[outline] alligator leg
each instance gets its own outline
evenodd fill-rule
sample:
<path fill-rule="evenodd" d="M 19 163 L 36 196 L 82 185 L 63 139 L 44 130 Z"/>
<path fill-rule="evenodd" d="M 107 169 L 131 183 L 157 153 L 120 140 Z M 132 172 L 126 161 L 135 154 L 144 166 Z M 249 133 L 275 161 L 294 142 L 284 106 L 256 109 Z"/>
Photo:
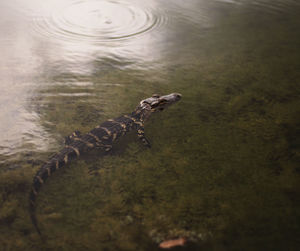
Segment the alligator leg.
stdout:
<path fill-rule="evenodd" d="M 145 146 L 150 148 L 151 146 L 151 145 L 149 141 L 145 136 L 144 128 L 143 124 L 137 124 L 137 135 L 138 137 L 142 142 Z"/>
<path fill-rule="evenodd" d="M 107 143 L 107 144 L 100 143 L 96 143 L 95 146 L 96 149 L 104 150 L 106 152 L 103 154 L 110 154 L 112 149 L 112 145 Z M 98 171 L 100 168 L 99 166 L 95 165 L 91 167 L 89 167 L 89 169 L 88 173 L 91 175 L 97 175 L 99 174 Z"/>
<path fill-rule="evenodd" d="M 76 131 L 78 130 L 75 131 L 70 135 L 66 137 L 65 138 L 65 144 L 67 145 L 71 144 L 74 140 L 74 138 L 79 138 L 81 135 L 80 131 Z"/>
<path fill-rule="evenodd" d="M 100 146 L 105 149 L 106 152 L 110 152 L 112 148 L 112 145 L 111 144 L 108 144 Z"/>
<path fill-rule="evenodd" d="M 98 149 L 102 149 L 106 152 L 110 152 L 112 148 L 112 144 L 110 143 L 102 144 L 104 143 L 100 142 L 102 143 L 98 142 L 95 144 L 95 147 Z"/>

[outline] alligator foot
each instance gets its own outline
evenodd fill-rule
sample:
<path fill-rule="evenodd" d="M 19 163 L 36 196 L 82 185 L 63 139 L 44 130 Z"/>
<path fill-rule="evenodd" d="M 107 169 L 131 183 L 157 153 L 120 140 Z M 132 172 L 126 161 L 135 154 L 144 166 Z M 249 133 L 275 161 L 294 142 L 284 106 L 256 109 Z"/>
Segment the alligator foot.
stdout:
<path fill-rule="evenodd" d="M 74 140 L 75 138 L 79 138 L 81 135 L 80 131 L 77 130 L 75 131 L 70 135 L 66 137 L 65 138 L 65 144 L 67 145 L 71 144 Z"/>

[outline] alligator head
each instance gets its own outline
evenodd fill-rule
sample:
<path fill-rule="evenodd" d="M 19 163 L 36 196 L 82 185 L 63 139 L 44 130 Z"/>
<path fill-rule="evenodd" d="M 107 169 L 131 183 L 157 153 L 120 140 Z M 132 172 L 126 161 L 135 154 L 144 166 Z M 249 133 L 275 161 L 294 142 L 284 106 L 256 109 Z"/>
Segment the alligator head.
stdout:
<path fill-rule="evenodd" d="M 172 104 L 173 104 L 180 100 L 181 98 L 181 94 L 177 93 L 172 93 L 172 94 L 161 96 L 157 94 L 153 94 L 152 97 L 142 100 L 139 105 L 139 108 L 143 110 L 147 110 L 153 112 L 161 111 L 163 110 Z"/>

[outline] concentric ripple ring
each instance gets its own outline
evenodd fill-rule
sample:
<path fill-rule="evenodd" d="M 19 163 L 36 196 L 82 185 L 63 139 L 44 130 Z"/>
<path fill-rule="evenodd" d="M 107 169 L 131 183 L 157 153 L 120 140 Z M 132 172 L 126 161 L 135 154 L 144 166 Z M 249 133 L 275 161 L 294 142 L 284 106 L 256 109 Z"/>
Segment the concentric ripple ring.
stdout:
<path fill-rule="evenodd" d="M 105 42 L 115 40 L 127 39 L 133 37 L 146 33 L 156 27 L 160 26 L 164 21 L 164 16 L 157 13 L 152 8 L 141 8 L 136 4 L 129 3 L 125 1 L 101 0 L 93 0 L 81 1 L 74 1 L 54 9 L 46 16 L 37 17 L 34 21 L 34 31 L 40 34 L 58 39 L 70 41 L 81 41 L 86 40 L 94 42 Z"/>

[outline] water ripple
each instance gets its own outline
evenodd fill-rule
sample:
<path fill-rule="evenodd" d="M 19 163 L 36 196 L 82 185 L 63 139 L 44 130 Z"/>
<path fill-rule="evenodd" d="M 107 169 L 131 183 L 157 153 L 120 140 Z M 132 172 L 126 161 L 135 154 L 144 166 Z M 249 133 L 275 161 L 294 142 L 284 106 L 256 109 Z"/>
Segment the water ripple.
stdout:
<path fill-rule="evenodd" d="M 300 4 L 298 0 L 250 0 L 252 1 L 244 0 L 215 0 L 218 2 L 222 2 L 243 7 L 245 7 L 248 9 L 253 9 L 260 12 L 272 15 L 279 15 L 288 11 L 289 11 L 293 10 L 298 11 L 294 8 Z"/>
<path fill-rule="evenodd" d="M 119 1 L 99 1 L 93 0 L 85 1 L 79 0 L 81 1 L 70 2 L 58 8 L 53 9 L 48 15 L 36 16 L 34 19 L 34 31 L 47 37 L 70 41 L 87 41 L 96 43 L 101 42 L 108 42 L 108 41 L 125 39 L 137 36 L 148 32 L 154 28 L 160 26 L 164 21 L 164 16 L 155 12 L 150 8 L 145 7 L 141 8 L 137 5 L 134 5 L 127 2 Z"/>

